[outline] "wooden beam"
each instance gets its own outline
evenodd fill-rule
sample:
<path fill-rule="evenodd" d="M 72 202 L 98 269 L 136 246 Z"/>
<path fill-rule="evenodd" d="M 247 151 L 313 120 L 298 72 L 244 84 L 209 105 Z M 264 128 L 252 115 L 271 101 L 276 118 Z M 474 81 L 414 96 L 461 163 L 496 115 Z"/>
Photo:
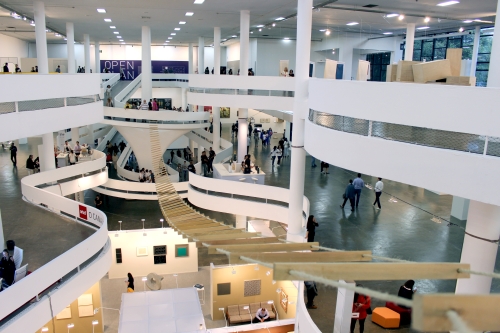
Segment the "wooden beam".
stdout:
<path fill-rule="evenodd" d="M 252 244 L 256 245 L 272 243 L 279 243 L 279 238 L 277 237 L 263 237 L 261 238 L 241 239 L 237 241 L 231 240 L 206 241 L 204 242 L 197 242 L 197 247 L 201 247 L 205 246 L 202 243 L 213 245 L 235 245 Z"/>
<path fill-rule="evenodd" d="M 177 227 L 176 225 L 176 229 L 184 231 L 187 231 L 191 229 L 208 228 L 212 227 L 216 227 L 221 226 L 221 224 L 216 222 L 206 221 L 208 222 L 200 222 L 189 226 Z"/>
<path fill-rule="evenodd" d="M 309 243 L 294 243 L 272 244 L 268 244 L 260 246 L 248 245 L 224 245 L 210 246 L 209 249 L 208 254 L 220 254 L 215 250 L 218 248 L 232 252 L 275 252 L 298 251 L 304 251 L 309 250 L 314 251 L 318 249 L 311 246 L 319 246 L 319 242 L 311 242 Z"/>
<path fill-rule="evenodd" d="M 190 234 L 206 232 L 211 232 L 225 230 L 232 230 L 232 227 L 226 225 L 226 226 L 213 227 L 209 228 L 191 229 L 187 231 Z M 179 230 L 180 233 L 183 230 Z"/>
<path fill-rule="evenodd" d="M 348 262 L 371 261 L 371 258 L 362 256 L 365 254 L 371 255 L 371 251 L 343 251 L 341 252 L 297 252 L 275 253 L 255 253 L 251 252 L 247 253 L 232 253 L 228 256 L 230 264 L 243 264 L 248 262 L 241 259 L 240 256 L 248 257 L 260 261 L 270 263 L 275 263 L 294 262 L 299 263 L 340 262 Z"/>
<path fill-rule="evenodd" d="M 381 280 L 436 279 L 434 280 L 449 279 L 468 278 L 471 276 L 467 273 L 458 273 L 459 269 L 470 270 L 470 264 L 452 263 L 312 263 L 305 265 L 302 263 L 276 263 L 274 266 L 274 280 L 297 280 L 297 277 L 289 274 L 289 270 L 295 270 L 333 280 Z"/>
<path fill-rule="evenodd" d="M 199 233 L 191 233 L 191 230 L 183 231 L 185 236 L 187 236 L 190 238 L 196 238 L 197 236 L 212 235 L 232 234 L 237 234 L 246 232 L 245 231 L 245 229 L 229 229 L 225 230 L 221 230 L 207 231 Z"/>
<path fill-rule="evenodd" d="M 455 330 L 446 315 L 447 310 L 452 310 L 456 311 L 471 330 L 479 332 L 490 331 L 500 332 L 500 326 L 499 312 L 500 294 L 480 295 L 468 295 L 444 294 L 415 294 L 413 298 L 412 319 L 412 328 L 419 331 L 434 332 L 447 332 Z"/>
<path fill-rule="evenodd" d="M 190 241 L 195 239 L 198 241 L 223 240 L 236 239 L 242 238 L 246 238 L 259 237 L 260 233 L 256 232 L 252 232 L 252 233 L 249 232 L 247 233 L 236 234 L 220 235 L 199 236 L 198 236 L 190 238 L 189 237 Z"/>

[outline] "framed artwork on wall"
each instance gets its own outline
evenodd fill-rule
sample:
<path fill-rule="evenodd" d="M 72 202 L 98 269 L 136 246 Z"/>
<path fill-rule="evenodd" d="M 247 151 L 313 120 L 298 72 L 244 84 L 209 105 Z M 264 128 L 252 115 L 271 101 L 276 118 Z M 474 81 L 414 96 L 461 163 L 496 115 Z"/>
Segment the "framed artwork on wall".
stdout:
<path fill-rule="evenodd" d="M 261 280 L 247 280 L 245 281 L 244 282 L 244 297 L 251 296 L 256 296 L 261 294 Z"/>
<path fill-rule="evenodd" d="M 148 251 L 147 247 L 137 247 L 136 251 L 136 255 L 137 257 L 144 256 L 148 256 Z"/>
<path fill-rule="evenodd" d="M 159 246 L 153 246 L 154 263 L 155 265 L 160 264 L 166 264 L 166 260 L 167 246 L 165 245 L 161 245 Z"/>
<path fill-rule="evenodd" d="M 60 320 L 61 319 L 70 319 L 72 318 L 72 314 L 71 309 L 69 304 L 68 306 L 59 313 L 56 317 L 56 319 Z"/>
<path fill-rule="evenodd" d="M 175 257 L 189 257 L 189 245 L 187 244 L 177 244 L 179 245 L 175 245 Z"/>
<path fill-rule="evenodd" d="M 218 296 L 225 295 L 230 295 L 231 293 L 231 283 L 219 283 L 221 284 L 217 284 L 217 294 Z"/>
<path fill-rule="evenodd" d="M 279 293 L 280 298 L 280 302 L 281 306 L 285 312 L 286 313 L 287 313 L 288 303 L 288 296 L 282 288 Z"/>

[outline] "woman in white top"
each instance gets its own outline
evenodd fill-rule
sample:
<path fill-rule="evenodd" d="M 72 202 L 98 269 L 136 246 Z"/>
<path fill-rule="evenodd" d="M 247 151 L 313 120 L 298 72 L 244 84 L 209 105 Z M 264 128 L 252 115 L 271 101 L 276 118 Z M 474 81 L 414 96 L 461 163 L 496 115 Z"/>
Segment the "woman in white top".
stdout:
<path fill-rule="evenodd" d="M 69 158 L 69 164 L 71 165 L 75 165 L 76 161 L 76 157 L 73 150 L 70 150 L 70 152 L 68 156 Z"/>
<path fill-rule="evenodd" d="M 114 152 L 112 156 L 112 159 L 113 165 L 115 169 L 116 171 L 117 169 L 117 164 L 118 156 L 116 152 Z"/>
<path fill-rule="evenodd" d="M 276 150 L 276 155 L 278 162 L 277 160 L 277 165 L 280 166 L 280 164 L 282 156 L 282 151 L 278 145 L 278 148 Z"/>
<path fill-rule="evenodd" d="M 290 156 L 290 144 L 288 140 L 284 142 L 284 157 L 286 158 Z"/>

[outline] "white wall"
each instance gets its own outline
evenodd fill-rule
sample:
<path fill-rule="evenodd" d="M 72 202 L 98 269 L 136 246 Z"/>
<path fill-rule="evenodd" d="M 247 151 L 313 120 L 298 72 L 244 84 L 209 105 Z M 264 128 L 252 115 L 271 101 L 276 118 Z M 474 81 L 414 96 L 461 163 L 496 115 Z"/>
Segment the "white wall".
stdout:
<path fill-rule="evenodd" d="M 188 239 L 181 236 L 171 228 L 157 229 L 138 230 L 118 231 L 109 231 L 109 237 L 111 241 L 112 255 L 112 263 L 109 272 L 109 278 L 125 278 L 130 271 L 136 278 L 135 283 L 137 289 L 143 288 L 141 280 L 136 277 L 146 275 L 152 272 L 159 274 L 166 274 L 198 272 L 198 254 L 196 243 L 188 243 Z M 153 246 L 167 245 L 166 264 L 154 264 Z M 175 257 L 175 244 L 189 244 L 189 257 Z M 148 256 L 137 256 L 137 247 L 147 247 L 148 252 Z M 116 248 L 121 248 L 122 258 L 122 264 L 116 263 Z"/>
<path fill-rule="evenodd" d="M 295 64 L 296 52 L 296 42 L 291 40 L 271 40 L 259 39 L 257 42 L 257 48 L 256 52 L 257 56 L 256 61 L 256 69 L 254 69 L 257 76 L 279 76 L 279 60 L 289 60 L 289 69 L 295 70 L 296 66 Z"/>
<path fill-rule="evenodd" d="M 47 44 L 48 58 L 58 58 L 67 59 L 67 44 Z M 84 51 L 84 44 L 75 44 L 75 52 L 76 68 L 85 66 Z M 36 43 L 29 43 L 29 51 L 27 57 L 31 58 L 35 58 L 34 62 L 36 65 L 36 59 L 37 55 L 36 48 Z M 94 67 L 95 60 L 94 55 L 94 45 L 91 45 L 90 51 L 91 67 Z M 49 71 L 54 71 L 50 68 L 49 66 Z"/>
<path fill-rule="evenodd" d="M 28 57 L 29 48 L 28 43 L 17 38 L 4 35 L 0 34 L 0 58 L 9 57 L 13 57 L 18 58 L 17 63 L 19 64 L 21 58 Z M 14 66 L 9 67 L 10 71 L 14 71 Z"/>
<path fill-rule="evenodd" d="M 226 60 L 229 61 L 233 61 L 240 60 L 240 43 L 238 42 L 231 44 L 226 47 Z"/>

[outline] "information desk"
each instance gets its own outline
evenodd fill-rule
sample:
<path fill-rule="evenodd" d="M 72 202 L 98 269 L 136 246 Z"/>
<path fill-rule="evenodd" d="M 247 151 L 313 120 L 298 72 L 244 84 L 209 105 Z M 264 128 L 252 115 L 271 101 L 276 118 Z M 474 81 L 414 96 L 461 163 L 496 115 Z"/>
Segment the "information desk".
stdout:
<path fill-rule="evenodd" d="M 58 167 L 64 167 L 69 165 L 68 153 L 59 153 L 57 156 Z"/>
<path fill-rule="evenodd" d="M 234 181 L 259 184 L 264 184 L 265 174 L 261 169 L 259 174 L 257 173 L 254 167 L 251 168 L 252 172 L 249 174 L 244 174 L 241 170 L 241 165 L 236 164 L 236 172 L 229 172 L 230 164 L 213 164 L 213 178 Z"/>

